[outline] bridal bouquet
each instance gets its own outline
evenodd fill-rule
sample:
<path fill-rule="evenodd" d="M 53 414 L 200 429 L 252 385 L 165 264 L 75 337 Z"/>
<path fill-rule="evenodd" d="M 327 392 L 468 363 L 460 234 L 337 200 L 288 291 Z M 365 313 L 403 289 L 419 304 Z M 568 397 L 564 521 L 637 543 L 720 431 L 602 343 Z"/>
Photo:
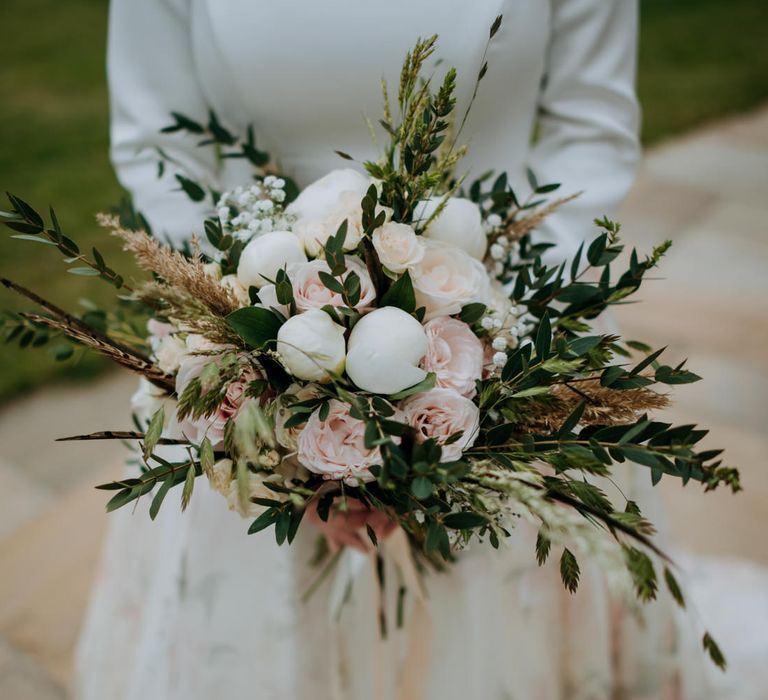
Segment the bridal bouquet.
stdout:
<path fill-rule="evenodd" d="M 665 583 L 681 606 L 684 599 L 666 558 L 652 542 L 653 527 L 633 501 L 616 502 L 604 490 L 618 462 L 646 472 L 655 485 L 663 476 L 701 483 L 707 491 L 724 484 L 738 491 L 738 473 L 717 461 L 719 451 L 696 450 L 705 432 L 691 425 L 673 426 L 646 415 L 668 403 L 659 386 L 697 381 L 692 371 L 659 362 L 661 352 L 591 328 L 608 307 L 630 298 L 667 249 L 666 243 L 643 258 L 631 250 L 619 275 L 612 269 L 623 252 L 618 224 L 600 218 L 596 237 L 567 264 L 547 265 L 532 233 L 546 216 L 571 198 L 545 201 L 558 185 L 541 183 L 529 172 L 530 197 L 519 199 L 505 176 L 485 174 L 470 184 L 454 172 L 465 150 L 457 144 L 463 122 L 455 119 L 454 70 L 436 86 L 421 71 L 435 47 L 435 38 L 420 41 L 406 57 L 394 106 L 383 84 L 385 146 L 378 160 L 331 172 L 300 191 L 272 167 L 268 155 L 256 148 L 252 133 L 239 140 L 212 114 L 205 124 L 178 113 L 166 131 L 192 133 L 227 157 L 247 158 L 256 168 L 255 180 L 231 191 L 217 192 L 179 172 L 175 178 L 191 199 L 210 202 L 211 217 L 202 224 L 206 241 L 192 237 L 187 251 L 175 250 L 153 237 L 139 217 L 102 215 L 99 222 L 119 237 L 147 277 L 129 284 L 96 250 L 87 255 L 64 233 L 52 211 L 50 225 L 27 203 L 9 194 L 12 210 L 0 215 L 18 238 L 44 243 L 62 252 L 73 273 L 99 276 L 114 287 L 120 300 L 115 310 L 76 317 L 8 280 L 2 283 L 37 303 L 44 312 L 22 314 L 11 322 L 8 335 L 35 346 L 63 333 L 77 345 L 93 348 L 143 376 L 136 400 L 137 430 L 99 433 L 75 438 L 137 440 L 142 464 L 135 476 L 98 487 L 113 492 L 108 511 L 148 497 L 153 519 L 170 490 L 179 486 L 184 509 L 200 477 L 223 495 L 222 504 L 251 519 L 249 534 L 271 528 L 278 543 L 292 542 L 306 513 L 323 522 L 337 512 L 375 511 L 406 533 L 418 566 L 443 566 L 474 539 L 498 548 L 521 517 L 539 526 L 535 555 L 543 565 L 554 548 L 565 587 L 575 591 L 579 578 L 578 554 L 623 562 L 641 601 L 656 597 L 656 563 L 663 562 Z M 375 547 L 383 531 L 368 525 L 361 532 Z M 716 662 L 723 663 L 715 642 L 707 636 L 704 644 Z"/>

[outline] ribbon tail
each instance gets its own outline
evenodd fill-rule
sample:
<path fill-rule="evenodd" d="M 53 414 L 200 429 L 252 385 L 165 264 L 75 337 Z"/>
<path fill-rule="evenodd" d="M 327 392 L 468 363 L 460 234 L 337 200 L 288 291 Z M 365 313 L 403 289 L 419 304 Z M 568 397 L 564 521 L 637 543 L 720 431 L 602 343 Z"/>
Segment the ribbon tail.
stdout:
<path fill-rule="evenodd" d="M 423 581 L 417 570 L 406 534 L 402 528 L 398 528 L 384 541 L 384 551 L 399 570 L 407 589 L 413 595 L 413 605 L 406 624 L 407 647 L 400 678 L 398 700 L 421 700 L 425 697 L 432 655 L 433 633 L 431 614 Z"/>

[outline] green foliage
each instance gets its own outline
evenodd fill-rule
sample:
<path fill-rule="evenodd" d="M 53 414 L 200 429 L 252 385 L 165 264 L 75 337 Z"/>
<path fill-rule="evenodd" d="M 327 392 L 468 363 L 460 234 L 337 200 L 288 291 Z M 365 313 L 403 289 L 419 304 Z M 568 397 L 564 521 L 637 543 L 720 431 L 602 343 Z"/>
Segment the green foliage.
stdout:
<path fill-rule="evenodd" d="M 560 561 L 560 572 L 561 578 L 567 590 L 571 593 L 575 593 L 578 587 L 580 575 L 580 569 L 577 561 L 574 555 L 568 548 L 564 548 Z"/>
<path fill-rule="evenodd" d="M 724 672 L 727 667 L 727 663 L 726 658 L 709 632 L 705 632 L 702 639 L 702 642 L 704 649 L 709 655 L 713 663 Z"/>
<path fill-rule="evenodd" d="M 284 320 L 272 310 L 259 307 L 244 307 L 233 312 L 227 316 L 227 323 L 249 347 L 260 349 L 272 344 L 277 338 L 277 334 Z"/>

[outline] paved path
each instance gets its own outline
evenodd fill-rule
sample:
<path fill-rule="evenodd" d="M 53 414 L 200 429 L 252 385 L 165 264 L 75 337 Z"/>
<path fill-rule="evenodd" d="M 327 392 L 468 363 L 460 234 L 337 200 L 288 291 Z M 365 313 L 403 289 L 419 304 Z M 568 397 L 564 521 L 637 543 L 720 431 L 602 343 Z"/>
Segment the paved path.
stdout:
<path fill-rule="evenodd" d="M 627 337 L 638 337 L 658 346 L 669 342 L 668 359 L 690 357 L 690 367 L 705 377 L 705 382 L 680 388 L 670 417 L 681 422 L 696 417 L 713 430 L 711 444 L 726 448 L 729 461 L 742 467 L 746 492 L 735 497 L 722 493 L 701 500 L 694 485 L 682 490 L 673 480 L 661 482 L 675 542 L 696 552 L 735 555 L 768 562 L 764 533 L 768 518 L 768 471 L 763 460 L 768 451 L 768 304 L 768 278 L 763 271 L 768 261 L 768 114 L 767 108 L 746 117 L 732 119 L 657 148 L 648 154 L 636 186 L 620 216 L 626 240 L 644 250 L 668 237 L 676 243 L 660 269 L 663 279 L 648 284 L 642 295 L 645 304 L 624 307 L 618 317 Z M 0 695 L 9 700 L 62 698 L 71 675 L 72 653 L 106 518 L 102 496 L 90 486 L 115 474 L 122 459 L 121 447 L 111 443 L 57 445 L 53 438 L 91 430 L 128 427 L 127 400 L 134 387 L 134 378 L 117 372 L 88 386 L 65 387 L 6 406 L 0 413 Z"/>

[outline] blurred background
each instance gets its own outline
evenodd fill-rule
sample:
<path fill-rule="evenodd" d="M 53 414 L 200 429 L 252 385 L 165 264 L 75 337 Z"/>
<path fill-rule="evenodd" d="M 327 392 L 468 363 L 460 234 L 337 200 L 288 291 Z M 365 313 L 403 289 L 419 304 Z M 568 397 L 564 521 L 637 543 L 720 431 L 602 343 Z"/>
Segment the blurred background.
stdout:
<path fill-rule="evenodd" d="M 646 250 L 667 237 L 676 242 L 655 280 L 644 287 L 641 304 L 624 307 L 618 316 L 625 335 L 659 346 L 668 343 L 667 362 L 689 358 L 689 366 L 706 381 L 678 389 L 669 419 L 688 422 L 694 416 L 712 430 L 711 446 L 725 447 L 728 462 L 741 467 L 745 492 L 734 497 L 720 492 L 701 500 L 695 485 L 662 482 L 673 546 L 705 555 L 721 555 L 768 563 L 764 534 L 768 519 L 768 437 L 768 280 L 764 270 L 768 259 L 768 5 L 765 0 L 641 0 L 641 40 L 638 88 L 644 111 L 643 138 L 647 153 L 637 184 L 620 214 L 626 242 Z M 89 356 L 57 364 L 46 349 L 20 352 L 13 344 L 0 346 L 0 698 L 60 698 L 72 671 L 72 652 L 106 521 L 102 495 L 90 487 L 119 473 L 122 455 L 112 443 L 58 446 L 52 440 L 61 435 L 128 426 L 127 401 L 135 381 Z M 121 194 L 107 159 L 108 116 L 104 69 L 107 0 L 3 0 L 3 37 L 0 43 L 0 186 L 39 206 L 55 202 L 60 222 L 86 247 L 96 243 L 109 260 L 119 261 L 118 245 L 95 226 L 93 214 L 117 202 Z M 76 309 L 81 298 L 98 293 L 101 284 L 87 277 L 64 276 L 58 253 L 15 239 L 0 231 L 0 271 L 69 309 Z M 0 308 L 13 308 L 16 299 L 3 295 Z M 35 388 L 47 385 L 43 396 Z"/>

